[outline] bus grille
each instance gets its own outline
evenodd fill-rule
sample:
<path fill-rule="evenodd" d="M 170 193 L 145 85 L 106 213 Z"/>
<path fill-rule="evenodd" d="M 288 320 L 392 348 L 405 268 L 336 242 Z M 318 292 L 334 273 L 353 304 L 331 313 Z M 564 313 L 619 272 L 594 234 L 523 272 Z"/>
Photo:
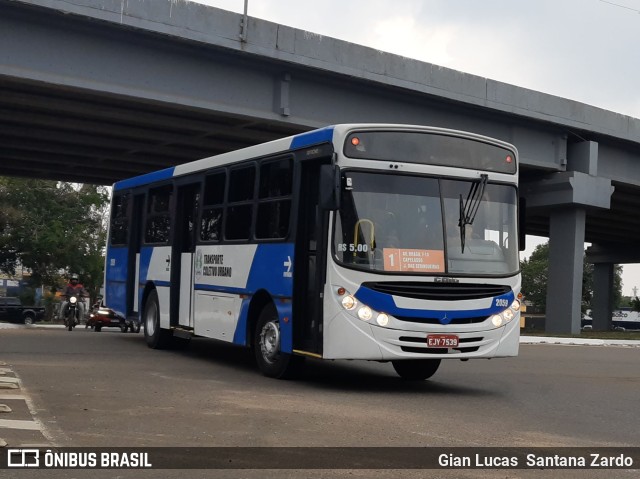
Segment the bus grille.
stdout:
<path fill-rule="evenodd" d="M 511 291 L 510 286 L 503 285 L 461 283 L 412 282 L 366 282 L 361 285 L 380 293 L 422 300 L 451 301 L 479 299 L 498 296 L 505 294 Z"/>
<path fill-rule="evenodd" d="M 460 338 L 458 347 L 449 349 L 447 348 L 431 348 L 426 345 L 426 338 L 422 337 L 408 337 L 404 336 L 399 338 L 399 340 L 409 344 L 401 346 L 401 351 L 406 352 L 424 354 L 446 354 L 469 353 L 477 351 L 480 346 L 474 346 L 473 343 L 481 342 L 485 338 L 481 337 Z"/>
<path fill-rule="evenodd" d="M 393 316 L 398 320 L 402 321 L 418 323 L 427 324 L 441 324 L 440 318 L 430 317 L 415 317 Z M 477 317 L 459 318 L 451 319 L 447 324 L 455 325 L 466 324 L 475 324 L 480 323 L 486 320 L 489 316 L 483 316 L 481 317 Z"/>

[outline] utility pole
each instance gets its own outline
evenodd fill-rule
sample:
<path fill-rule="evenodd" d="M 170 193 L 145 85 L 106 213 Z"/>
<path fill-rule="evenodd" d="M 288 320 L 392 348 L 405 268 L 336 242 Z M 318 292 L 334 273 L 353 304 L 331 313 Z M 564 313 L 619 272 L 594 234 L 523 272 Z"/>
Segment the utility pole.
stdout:
<path fill-rule="evenodd" d="M 248 19 L 248 0 L 244 0 L 244 11 L 243 18 L 241 21 L 241 29 L 239 37 L 241 42 L 245 42 L 247 41 Z"/>

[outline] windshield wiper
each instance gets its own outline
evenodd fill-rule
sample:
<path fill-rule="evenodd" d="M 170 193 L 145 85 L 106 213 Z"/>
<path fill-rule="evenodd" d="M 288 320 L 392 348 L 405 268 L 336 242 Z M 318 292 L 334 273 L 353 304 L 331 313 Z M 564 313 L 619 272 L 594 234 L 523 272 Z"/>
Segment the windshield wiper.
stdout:
<path fill-rule="evenodd" d="M 460 212 L 459 223 L 461 246 L 461 253 L 464 253 L 464 249 L 466 236 L 466 225 L 472 225 L 480 205 L 488 179 L 488 174 L 481 174 L 479 180 L 473 182 L 468 193 L 466 200 L 464 201 L 461 193 L 459 198 Z"/>

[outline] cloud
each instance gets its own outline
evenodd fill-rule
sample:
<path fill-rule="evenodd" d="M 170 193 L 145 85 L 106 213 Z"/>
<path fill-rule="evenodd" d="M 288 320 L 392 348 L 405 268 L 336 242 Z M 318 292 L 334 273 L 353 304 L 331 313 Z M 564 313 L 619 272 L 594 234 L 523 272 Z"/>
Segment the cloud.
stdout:
<path fill-rule="evenodd" d="M 601 107 L 640 118 L 640 54 L 637 49 L 637 32 L 640 28 L 640 15 L 633 11 L 619 8 L 597 0 L 431 0 L 405 0 L 401 2 L 388 0 L 326 0 L 322 2 L 307 0 L 249 0 L 249 15 L 264 19 L 477 75 Z M 197 0 L 200 2 L 239 12 L 243 10 L 244 0 Z M 627 0 L 628 6 L 640 8 L 640 0 Z"/>

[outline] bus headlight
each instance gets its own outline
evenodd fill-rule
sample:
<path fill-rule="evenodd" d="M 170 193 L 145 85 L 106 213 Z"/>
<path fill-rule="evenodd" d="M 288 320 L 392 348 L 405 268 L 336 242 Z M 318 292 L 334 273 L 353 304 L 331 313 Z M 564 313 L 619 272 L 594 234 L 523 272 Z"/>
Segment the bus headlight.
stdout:
<path fill-rule="evenodd" d="M 389 322 L 389 318 L 388 315 L 384 313 L 379 313 L 376 319 L 376 320 L 379 325 L 384 327 L 385 325 L 386 327 Z"/>
<path fill-rule="evenodd" d="M 391 319 L 386 313 L 379 312 L 366 305 L 361 303 L 345 288 L 341 286 L 334 286 L 333 290 L 337 302 L 347 311 L 362 321 L 369 322 L 375 318 L 375 322 L 378 326 L 387 327 Z"/>
<path fill-rule="evenodd" d="M 497 314 L 493 315 L 490 320 L 495 327 L 499 327 L 508 323 L 513 320 L 519 310 L 521 305 L 520 301 L 516 299 L 511 303 L 510 307 Z"/>
<path fill-rule="evenodd" d="M 349 295 L 343 297 L 341 303 L 343 307 L 347 310 L 351 311 L 355 309 L 357 305 L 357 302 L 353 296 Z"/>
<path fill-rule="evenodd" d="M 367 306 L 364 306 L 359 309 L 357 314 L 358 314 L 359 319 L 363 320 L 364 321 L 368 321 L 373 317 L 373 313 L 371 309 Z"/>

